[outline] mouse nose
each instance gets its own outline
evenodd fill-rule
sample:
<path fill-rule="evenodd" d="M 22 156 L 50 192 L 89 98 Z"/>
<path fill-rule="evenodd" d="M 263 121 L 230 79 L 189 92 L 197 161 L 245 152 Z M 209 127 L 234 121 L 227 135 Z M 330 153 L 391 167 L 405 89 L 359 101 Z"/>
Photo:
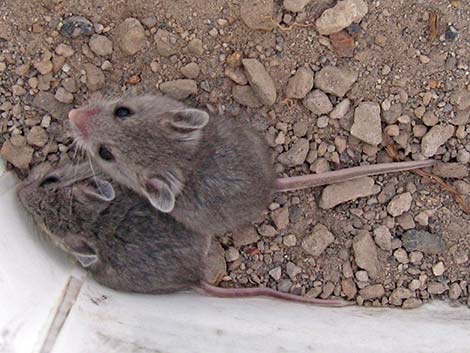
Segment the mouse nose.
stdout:
<path fill-rule="evenodd" d="M 77 109 L 73 109 L 69 112 L 68 116 L 69 120 L 73 126 L 77 127 L 82 135 L 86 138 L 88 134 L 87 127 L 87 123 L 90 116 L 90 114 L 88 114 Z"/>

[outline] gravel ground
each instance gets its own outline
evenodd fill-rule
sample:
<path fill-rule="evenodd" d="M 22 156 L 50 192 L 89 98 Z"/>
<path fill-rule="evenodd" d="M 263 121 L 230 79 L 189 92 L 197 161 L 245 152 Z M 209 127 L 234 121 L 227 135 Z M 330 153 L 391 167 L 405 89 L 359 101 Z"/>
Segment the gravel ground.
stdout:
<path fill-rule="evenodd" d="M 228 119 L 239 119 L 265 134 L 271 147 L 278 175 L 299 175 L 400 159 L 421 159 L 431 157 L 445 162 L 422 174 L 404 173 L 362 179 L 317 189 L 275 195 L 272 204 L 255 226 L 217 237 L 209 261 L 208 277 L 222 286 L 268 286 L 286 292 L 323 298 L 342 297 L 365 306 L 417 307 L 436 297 L 469 305 L 470 216 L 466 214 L 470 188 L 468 176 L 470 115 L 470 4 L 468 0 L 437 1 L 290 0 L 180 1 L 66 0 L 6 0 L 0 3 L 0 154 L 22 178 L 36 164 L 74 158 L 65 115 L 71 107 L 80 105 L 96 94 L 119 94 L 130 89 L 140 92 L 161 91 L 192 104 L 224 111 Z M 429 175 L 442 177 L 438 184 Z"/>

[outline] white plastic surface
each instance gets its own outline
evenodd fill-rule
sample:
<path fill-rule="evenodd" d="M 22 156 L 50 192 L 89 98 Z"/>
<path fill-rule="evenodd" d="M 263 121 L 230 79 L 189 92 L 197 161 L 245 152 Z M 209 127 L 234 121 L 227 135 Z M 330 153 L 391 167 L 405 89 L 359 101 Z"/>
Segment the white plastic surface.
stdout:
<path fill-rule="evenodd" d="M 118 293 L 100 286 L 86 277 L 81 286 L 82 271 L 71 264 L 68 259 L 41 239 L 16 200 L 14 189 L 15 179 L 9 174 L 0 177 L 0 353 L 90 353 L 118 353 L 136 352 L 194 353 L 319 352 L 424 352 L 470 352 L 470 310 L 465 307 L 454 308 L 442 302 L 435 302 L 414 310 L 347 308 L 323 308 L 264 299 L 221 299 L 205 297 L 192 293 L 157 296 Z M 67 292 L 67 300 L 62 300 L 71 276 L 80 279 L 73 282 L 78 286 L 75 294 Z M 50 328 L 55 316 L 56 333 Z"/>

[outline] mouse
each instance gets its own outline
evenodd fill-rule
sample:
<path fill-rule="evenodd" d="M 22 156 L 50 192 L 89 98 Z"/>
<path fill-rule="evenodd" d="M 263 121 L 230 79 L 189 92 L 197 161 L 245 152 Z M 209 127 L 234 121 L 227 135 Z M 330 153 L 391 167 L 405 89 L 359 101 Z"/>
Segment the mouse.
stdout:
<path fill-rule="evenodd" d="M 92 276 L 97 282 L 107 287 L 121 291 L 154 294 L 163 294 L 189 289 L 193 289 L 203 294 L 222 298 L 267 297 L 325 306 L 343 306 L 352 304 L 341 300 L 326 300 L 299 296 L 274 290 L 270 288 L 219 288 L 207 282 L 204 275 L 205 265 L 211 239 L 208 235 L 199 234 L 178 222 L 168 214 L 161 212 L 156 213 L 154 208 L 145 198 L 122 185 L 93 172 L 87 163 L 83 163 L 76 166 L 69 164 L 50 169 L 44 168 L 34 171 L 17 186 L 17 194 L 21 203 L 50 241 L 76 259 Z"/>
<path fill-rule="evenodd" d="M 119 98 L 96 99 L 82 108 L 71 110 L 68 115 L 75 143 L 88 153 L 101 170 L 115 180 L 147 198 L 157 210 L 171 215 L 177 220 L 195 231 L 213 234 L 221 234 L 238 229 L 256 221 L 269 204 L 273 192 L 289 191 L 350 180 L 366 176 L 433 166 L 434 160 L 401 162 L 362 166 L 325 173 L 293 177 L 275 178 L 274 167 L 271 154 L 265 140 L 260 134 L 236 119 L 230 119 L 220 114 L 210 114 L 205 110 L 192 107 L 164 95 L 129 95 Z"/>

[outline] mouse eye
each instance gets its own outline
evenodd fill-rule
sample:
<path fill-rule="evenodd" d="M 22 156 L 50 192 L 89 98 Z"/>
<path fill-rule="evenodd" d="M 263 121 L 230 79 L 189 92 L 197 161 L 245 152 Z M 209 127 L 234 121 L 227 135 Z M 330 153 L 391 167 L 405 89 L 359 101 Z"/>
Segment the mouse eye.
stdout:
<path fill-rule="evenodd" d="M 129 108 L 122 106 L 118 107 L 114 110 L 114 116 L 121 119 L 124 119 L 132 115 L 133 115 L 133 113 Z"/>
<path fill-rule="evenodd" d="M 45 178 L 44 178 L 39 185 L 39 187 L 43 187 L 47 185 L 59 182 L 59 178 L 56 176 L 49 176 Z"/>
<path fill-rule="evenodd" d="M 107 161 L 112 161 L 114 160 L 114 156 L 113 155 L 109 149 L 103 146 L 100 146 L 98 152 L 99 156 L 104 160 Z"/>

